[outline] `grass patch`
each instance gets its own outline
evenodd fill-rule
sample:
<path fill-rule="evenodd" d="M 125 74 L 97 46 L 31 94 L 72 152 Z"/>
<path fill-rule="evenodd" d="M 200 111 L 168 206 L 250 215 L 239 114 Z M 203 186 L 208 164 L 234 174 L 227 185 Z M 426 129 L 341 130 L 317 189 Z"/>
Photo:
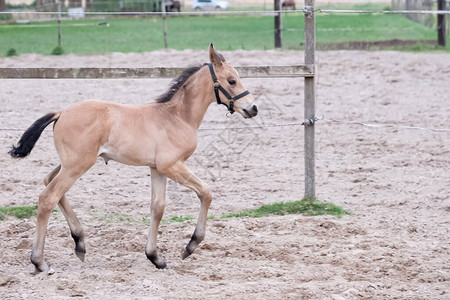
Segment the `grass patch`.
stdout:
<path fill-rule="evenodd" d="M 15 207 L 0 207 L 0 220 L 4 220 L 6 217 L 6 215 L 13 216 L 20 219 L 29 218 L 32 216 L 38 215 L 37 214 L 38 207 L 36 206 L 19 206 Z"/>
<path fill-rule="evenodd" d="M 378 11 L 391 10 L 391 7 L 387 5 L 378 3 L 369 3 L 369 1 L 361 1 L 366 3 L 357 4 L 343 3 L 329 3 L 326 5 L 320 6 L 317 8 L 326 9 L 331 9 L 352 10 L 365 10 Z"/>
<path fill-rule="evenodd" d="M 264 205 L 258 208 L 254 209 L 245 210 L 239 213 L 222 214 L 221 218 L 248 217 L 256 218 L 265 216 L 274 215 L 301 214 L 305 214 L 310 216 L 325 215 L 334 215 L 340 218 L 344 215 L 351 215 L 351 212 L 333 204 L 309 199 L 303 199 L 299 201 L 289 202 L 281 202 L 272 204 Z M 6 215 L 13 216 L 20 219 L 27 218 L 37 215 L 38 206 L 24 206 L 22 207 L 0 207 L 0 220 L 4 220 Z M 118 213 L 106 213 L 99 218 L 111 222 L 140 222 L 135 220 L 130 215 Z M 176 216 L 169 219 L 163 219 L 160 223 L 167 224 L 187 221 L 195 218 L 191 216 Z M 144 215 L 140 221 L 143 224 L 148 222 L 149 215 Z M 207 219 L 216 219 L 216 216 L 210 215 Z"/>
<path fill-rule="evenodd" d="M 238 213 L 224 214 L 221 218 L 246 217 L 250 217 L 255 218 L 272 215 L 302 214 L 305 214 L 309 216 L 328 215 L 333 215 L 339 218 L 346 214 L 351 216 L 351 213 L 338 206 L 331 203 L 322 202 L 320 201 L 305 198 L 299 201 L 289 202 L 281 202 L 272 204 L 264 205 L 256 209 L 251 209 Z"/>
<path fill-rule="evenodd" d="M 127 214 L 121 213 L 119 213 L 109 212 L 104 214 L 99 218 L 102 220 L 104 220 L 109 223 L 114 222 L 135 222 L 135 221 L 132 216 Z"/>
<path fill-rule="evenodd" d="M 305 198 L 299 201 L 289 202 L 282 202 L 265 205 L 255 209 L 250 209 L 237 213 L 222 214 L 219 218 L 212 215 L 207 216 L 209 220 L 242 217 L 247 217 L 256 218 L 273 215 L 304 214 L 309 216 L 328 215 L 333 215 L 340 218 L 344 215 L 352 215 L 352 213 L 338 206 L 333 204 Z M 149 224 L 150 214 L 145 214 L 139 219 L 127 214 L 110 212 L 101 214 L 96 210 L 92 210 L 93 214 L 97 217 L 108 222 L 121 222 L 134 223 Z M 175 216 L 168 219 L 162 219 L 160 224 L 166 224 L 177 223 L 196 219 L 191 216 Z M 0 207 L 0 220 L 2 211 Z M 37 211 L 37 207 L 33 208 Z"/>
<path fill-rule="evenodd" d="M 167 220 L 165 219 L 164 219 L 160 222 L 163 224 L 175 223 L 182 222 L 194 219 L 194 217 L 190 216 L 184 216 L 186 217 L 180 216 L 176 216 Z"/>
<path fill-rule="evenodd" d="M 122 223 L 120 222 L 130 223 L 149 224 L 151 215 L 147 214 L 142 215 L 140 219 L 135 216 L 128 214 L 116 212 L 101 212 L 95 209 L 91 210 L 93 216 L 109 223 Z M 194 217 L 190 216 L 176 216 L 168 219 L 162 219 L 160 224 L 168 224 L 173 223 L 182 222 L 194 219 Z"/>
<path fill-rule="evenodd" d="M 50 54 L 55 55 L 60 55 L 64 54 L 64 51 L 62 47 L 58 46 L 56 46 L 52 51 L 52 53 Z"/>
<path fill-rule="evenodd" d="M 439 45 L 434 45 L 426 43 L 414 43 L 416 44 L 400 46 L 388 47 L 384 49 L 386 50 L 390 50 L 408 52 L 442 52 L 446 51 L 448 47 L 447 48 Z"/>
<path fill-rule="evenodd" d="M 213 215 L 208 216 L 208 220 L 219 219 L 236 218 L 247 217 L 256 218 L 273 215 L 304 214 L 309 216 L 328 215 L 333 215 L 340 218 L 344 215 L 352 215 L 352 213 L 338 206 L 333 204 L 305 198 L 299 201 L 289 202 L 282 202 L 265 205 L 255 209 L 250 209 L 237 213 L 222 214 L 221 218 L 217 218 Z M 167 224 L 187 221 L 195 219 L 193 216 L 176 216 L 169 219 L 163 219 L 160 224 Z M 142 218 L 144 223 L 148 223 L 149 214 Z"/>
<path fill-rule="evenodd" d="M 7 57 L 18 56 L 18 55 L 17 51 L 13 48 L 12 48 L 8 49 L 8 50 L 6 54 Z"/>

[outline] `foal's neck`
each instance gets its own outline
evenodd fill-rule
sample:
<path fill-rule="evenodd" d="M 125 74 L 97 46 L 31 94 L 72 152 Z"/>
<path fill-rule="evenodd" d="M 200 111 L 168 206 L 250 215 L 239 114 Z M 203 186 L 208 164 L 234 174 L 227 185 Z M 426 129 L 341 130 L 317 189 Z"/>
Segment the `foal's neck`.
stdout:
<path fill-rule="evenodd" d="M 206 112 L 209 106 L 213 101 L 212 92 L 213 94 L 212 80 L 207 68 L 203 67 L 201 69 L 191 76 L 175 95 L 171 101 L 175 101 L 178 109 L 177 113 L 183 120 L 197 130 L 199 128 Z"/>

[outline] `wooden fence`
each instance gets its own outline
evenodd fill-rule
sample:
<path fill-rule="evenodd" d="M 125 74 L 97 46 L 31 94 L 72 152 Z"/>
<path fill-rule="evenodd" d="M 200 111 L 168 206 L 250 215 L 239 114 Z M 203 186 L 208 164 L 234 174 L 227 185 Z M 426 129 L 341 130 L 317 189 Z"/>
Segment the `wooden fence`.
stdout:
<path fill-rule="evenodd" d="M 281 66 L 257 66 L 235 67 L 239 73 L 241 78 L 303 77 L 305 81 L 304 96 L 304 115 L 305 119 L 304 126 L 305 177 L 305 197 L 310 198 L 315 198 L 315 158 L 314 154 L 315 98 L 315 52 L 316 48 L 315 39 L 315 19 L 314 0 L 305 0 L 305 6 L 304 10 L 305 16 L 305 64 L 301 65 Z M 183 69 L 181 68 L 168 68 L 164 67 L 150 68 L 82 68 L 0 68 L 0 79 L 98 79 L 121 78 L 173 78 L 179 75 Z"/>

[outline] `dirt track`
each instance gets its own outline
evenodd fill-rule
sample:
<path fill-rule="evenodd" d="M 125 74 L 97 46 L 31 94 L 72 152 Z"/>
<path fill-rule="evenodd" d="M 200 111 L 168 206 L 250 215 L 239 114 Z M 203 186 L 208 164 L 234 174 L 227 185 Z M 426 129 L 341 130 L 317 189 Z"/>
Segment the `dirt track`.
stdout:
<path fill-rule="evenodd" d="M 199 145 L 189 164 L 196 173 L 212 186 L 214 198 L 210 213 L 217 218 L 208 222 L 207 236 L 200 248 L 188 260 L 182 261 L 179 255 L 195 226 L 195 220 L 161 225 L 159 240 L 160 252 L 169 265 L 166 270 L 156 270 L 144 255 L 150 202 L 149 171 L 112 162 L 106 166 L 101 160 L 70 189 L 68 197 L 84 226 L 87 238 L 87 254 L 85 263 L 81 263 L 73 253 L 73 242 L 62 214 L 58 211 L 51 217 L 46 244 L 46 259 L 57 272 L 50 276 L 33 274 L 34 268 L 29 261 L 31 241 L 34 234 L 35 218 L 28 220 L 9 219 L 0 223 L 0 293 L 3 299 L 59 299 L 69 297 L 120 299 L 228 298 L 233 299 L 446 299 L 450 288 L 450 133 L 390 128 L 375 128 L 321 121 L 317 125 L 317 194 L 320 199 L 341 205 L 355 214 L 341 219 L 330 217 L 283 216 L 254 219 L 216 219 L 223 213 L 234 212 L 272 202 L 298 200 L 303 195 L 303 132 L 300 126 L 235 129 L 247 125 L 296 123 L 302 121 L 303 84 L 301 79 L 246 79 L 243 84 L 257 97 L 261 114 L 253 121 L 244 121 L 239 115 L 227 118 L 224 106 L 211 105 L 201 129 L 222 128 L 200 131 Z M 433 128 L 449 128 L 450 54 L 338 51 L 319 52 L 318 113 L 328 119 L 351 120 Z M 34 205 L 42 188 L 42 179 L 58 162 L 50 128 L 45 131 L 29 158 L 17 161 L 7 156 L 8 147 L 19 138 L 21 132 L 2 129 L 25 129 L 36 119 L 46 113 L 87 98 L 94 98 L 126 103 L 150 102 L 168 88 L 168 80 L 1 80 L 0 92 L 1 188 L 0 205 Z M 66 56 L 46 57 L 31 55 L 0 59 L 0 67 L 23 66 L 182 66 L 207 60 L 207 51 L 157 52 L 141 54 L 115 54 L 93 57 Z M 303 54 L 297 52 L 255 51 L 223 52 L 233 65 L 302 63 Z M 198 200 L 185 189 L 170 182 L 165 220 L 175 216 L 197 216 Z"/>

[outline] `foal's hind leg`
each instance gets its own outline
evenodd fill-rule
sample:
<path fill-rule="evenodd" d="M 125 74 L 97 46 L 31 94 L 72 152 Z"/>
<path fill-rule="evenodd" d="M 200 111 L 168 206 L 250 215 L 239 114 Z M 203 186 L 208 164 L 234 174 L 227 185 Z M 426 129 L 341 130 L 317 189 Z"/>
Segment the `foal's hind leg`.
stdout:
<path fill-rule="evenodd" d="M 44 247 L 48 221 L 52 211 L 60 200 L 78 178 L 78 177 L 85 172 L 78 172 L 75 170 L 69 170 L 63 167 L 59 172 L 39 196 L 38 211 L 36 231 L 35 237 L 32 248 L 31 258 L 31 262 L 35 265 L 37 270 L 43 272 L 49 271 L 49 267 L 44 259 Z"/>
<path fill-rule="evenodd" d="M 151 171 L 151 185 L 152 191 L 151 210 L 151 214 L 150 227 L 148 235 L 148 239 L 146 247 L 146 253 L 147 257 L 158 269 L 162 269 L 166 268 L 166 263 L 158 256 L 156 244 L 158 228 L 164 212 L 165 204 L 165 200 L 166 186 L 167 178 L 159 173 L 157 170 L 152 168 Z"/>
<path fill-rule="evenodd" d="M 79 221 L 65 195 L 59 200 L 58 204 L 69 226 L 71 233 L 71 235 L 75 242 L 75 253 L 80 260 L 84 262 L 85 252 L 86 254 L 84 239 L 84 231 L 80 222 Z M 51 182 L 61 169 L 61 164 L 50 173 L 47 176 L 44 180 L 44 183 L 46 186 Z"/>
<path fill-rule="evenodd" d="M 180 161 L 165 171 L 165 175 L 179 183 L 193 190 L 199 197 L 201 204 L 200 211 L 196 227 L 190 241 L 182 252 L 182 259 L 184 259 L 193 253 L 205 236 L 207 216 L 208 211 L 212 198 L 210 189 L 206 183 L 205 183 L 192 172 L 183 162 Z"/>

